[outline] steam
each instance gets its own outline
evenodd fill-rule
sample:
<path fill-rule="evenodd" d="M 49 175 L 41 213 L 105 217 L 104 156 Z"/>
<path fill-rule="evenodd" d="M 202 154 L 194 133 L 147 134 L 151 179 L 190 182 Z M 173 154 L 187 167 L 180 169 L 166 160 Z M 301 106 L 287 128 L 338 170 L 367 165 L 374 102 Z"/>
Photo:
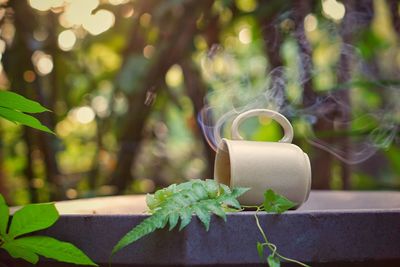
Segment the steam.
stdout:
<path fill-rule="evenodd" d="M 400 96 L 399 85 L 382 81 L 391 79 L 378 73 L 375 65 L 363 60 L 360 51 L 354 46 L 339 42 L 339 38 L 333 38 L 332 45 L 335 49 L 336 56 L 327 69 L 316 66 L 311 70 L 312 60 L 307 54 L 298 51 L 291 61 L 295 63 L 274 68 L 266 75 L 267 64 L 260 55 L 249 58 L 241 62 L 240 58 L 225 50 L 220 46 L 213 46 L 207 54 L 202 57 L 201 66 L 205 78 L 213 90 L 206 98 L 206 104 L 199 116 L 198 121 L 210 146 L 216 150 L 222 137 L 230 138 L 230 125 L 237 115 L 250 109 L 263 108 L 275 110 L 286 116 L 295 125 L 295 135 L 301 136 L 310 144 L 326 151 L 349 164 L 356 164 L 368 159 L 380 149 L 388 148 L 396 137 L 399 130 L 400 106 L 396 101 Z M 332 85 L 317 92 L 314 98 L 303 100 L 305 83 L 312 81 L 314 85 L 323 78 L 331 78 Z M 349 16 L 345 17 L 355 22 L 354 29 L 358 29 L 370 19 L 366 13 L 361 15 Z M 305 40 L 304 32 L 295 31 L 293 34 L 300 43 Z M 327 28 L 327 33 L 332 33 L 334 29 L 331 22 Z M 339 75 L 343 73 L 342 81 L 336 80 Z M 331 127 L 324 133 L 324 125 Z M 341 29 L 349 34 L 350 29 Z M 336 26 L 335 30 L 337 35 L 339 31 Z M 242 65 L 248 61 L 250 65 Z M 346 64 L 341 64 L 343 59 Z"/>

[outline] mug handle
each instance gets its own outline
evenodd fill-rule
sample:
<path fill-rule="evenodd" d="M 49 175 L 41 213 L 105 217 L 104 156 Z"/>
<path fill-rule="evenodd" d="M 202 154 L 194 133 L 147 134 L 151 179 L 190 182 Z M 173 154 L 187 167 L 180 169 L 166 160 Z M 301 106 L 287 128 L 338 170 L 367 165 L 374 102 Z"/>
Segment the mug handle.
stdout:
<path fill-rule="evenodd" d="M 242 122 L 246 120 L 247 118 L 255 116 L 262 115 L 266 116 L 274 120 L 280 124 L 284 131 L 284 135 L 281 140 L 277 141 L 280 142 L 287 143 L 291 143 L 293 139 L 294 131 L 293 133 L 293 128 L 291 124 L 286 117 L 279 113 L 275 111 L 267 109 L 252 109 L 242 113 L 235 118 L 232 124 L 231 131 L 232 139 L 237 140 L 243 140 L 243 137 L 239 133 L 239 128 Z"/>

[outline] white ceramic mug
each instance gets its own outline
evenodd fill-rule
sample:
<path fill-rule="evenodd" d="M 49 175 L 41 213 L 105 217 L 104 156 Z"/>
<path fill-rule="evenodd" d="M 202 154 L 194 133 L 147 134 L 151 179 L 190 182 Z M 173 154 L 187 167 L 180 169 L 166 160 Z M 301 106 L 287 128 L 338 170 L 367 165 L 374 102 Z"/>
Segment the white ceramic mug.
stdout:
<path fill-rule="evenodd" d="M 222 139 L 218 147 L 215 161 L 214 172 L 214 176 L 217 181 L 225 184 L 231 187 L 248 187 L 251 189 L 238 199 L 242 205 L 261 205 L 264 199 L 263 195 L 266 189 L 271 189 L 298 204 L 298 207 L 307 200 L 310 191 L 311 183 L 311 168 L 309 158 L 298 146 L 291 144 L 293 137 L 293 129 L 289 121 L 281 113 L 266 109 L 254 109 L 245 112 L 236 117 L 232 124 L 231 133 L 234 140 Z M 239 128 L 242 122 L 248 118 L 259 115 L 266 116 L 278 122 L 282 127 L 284 131 L 284 136 L 279 142 L 260 142 L 243 140 L 239 133 Z"/>

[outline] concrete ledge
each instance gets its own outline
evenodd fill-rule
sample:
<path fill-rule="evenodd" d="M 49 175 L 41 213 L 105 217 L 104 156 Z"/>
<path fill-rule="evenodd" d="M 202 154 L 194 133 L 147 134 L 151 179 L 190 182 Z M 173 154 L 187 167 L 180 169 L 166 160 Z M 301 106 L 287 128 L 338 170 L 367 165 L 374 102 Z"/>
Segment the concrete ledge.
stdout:
<path fill-rule="evenodd" d="M 282 215 L 260 214 L 260 221 L 271 242 L 275 243 L 283 255 L 317 265 L 336 262 L 349 263 L 359 262 L 363 263 L 381 261 L 387 261 L 386 266 L 400 266 L 400 192 L 330 192 L 312 192 L 309 201 L 298 210 L 288 212 Z M 209 232 L 205 231 L 200 222 L 196 218 L 183 232 L 162 230 L 153 233 L 121 251 L 113 259 L 113 266 L 141 266 L 162 265 L 166 266 L 237 265 L 247 266 L 258 265 L 259 261 L 255 245 L 261 238 L 254 221 L 254 212 L 229 213 L 227 223 L 213 216 Z M 141 214 L 145 207 L 143 196 L 114 197 L 62 202 L 57 204 L 62 216 L 54 226 L 42 233 L 73 243 L 82 249 L 98 263 L 107 264 L 111 249 L 123 235 L 148 215 Z M 68 266 L 44 261 L 43 266 Z M 0 256 L 0 261 L 10 259 L 3 252 Z"/>

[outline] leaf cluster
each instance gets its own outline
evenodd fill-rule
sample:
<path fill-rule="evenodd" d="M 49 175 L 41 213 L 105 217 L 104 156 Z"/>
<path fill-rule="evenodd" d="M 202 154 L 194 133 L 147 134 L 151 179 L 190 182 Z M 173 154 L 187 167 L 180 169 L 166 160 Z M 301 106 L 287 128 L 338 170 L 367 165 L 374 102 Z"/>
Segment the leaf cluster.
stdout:
<path fill-rule="evenodd" d="M 40 113 L 50 111 L 37 102 L 28 99 L 18 94 L 12 92 L 0 90 L 0 117 L 1 117 L 12 122 L 17 123 L 24 125 L 46 132 L 54 134 L 50 129 L 45 126 L 38 120 L 32 116 L 25 113 Z"/>
<path fill-rule="evenodd" d="M 94 262 L 79 249 L 72 244 L 60 241 L 51 237 L 45 236 L 26 236 L 26 234 L 47 228 L 53 225 L 58 220 L 59 215 L 53 203 L 31 204 L 23 207 L 14 213 L 10 226 L 8 227 L 10 218 L 9 213 L 9 209 L 2 195 L 0 193 L 0 247 L 8 252 L 12 257 L 23 259 L 33 264 L 37 263 L 39 259 L 39 255 L 59 261 L 83 265 L 98 266 Z"/>
<path fill-rule="evenodd" d="M 169 231 L 175 228 L 180 220 L 179 230 L 183 229 L 190 223 L 193 214 L 197 216 L 208 232 L 210 224 L 211 214 L 214 214 L 226 220 L 226 211 L 237 211 L 241 209 L 240 205 L 237 198 L 248 190 L 247 188 L 235 188 L 231 190 L 227 185 L 219 184 L 213 180 L 194 180 L 180 184 L 173 184 L 166 188 L 159 190 L 153 194 L 148 194 L 146 200 L 149 210 L 152 215 L 144 220 L 124 236 L 115 246 L 112 251 L 113 254 L 144 236 L 164 227 L 169 225 Z"/>

